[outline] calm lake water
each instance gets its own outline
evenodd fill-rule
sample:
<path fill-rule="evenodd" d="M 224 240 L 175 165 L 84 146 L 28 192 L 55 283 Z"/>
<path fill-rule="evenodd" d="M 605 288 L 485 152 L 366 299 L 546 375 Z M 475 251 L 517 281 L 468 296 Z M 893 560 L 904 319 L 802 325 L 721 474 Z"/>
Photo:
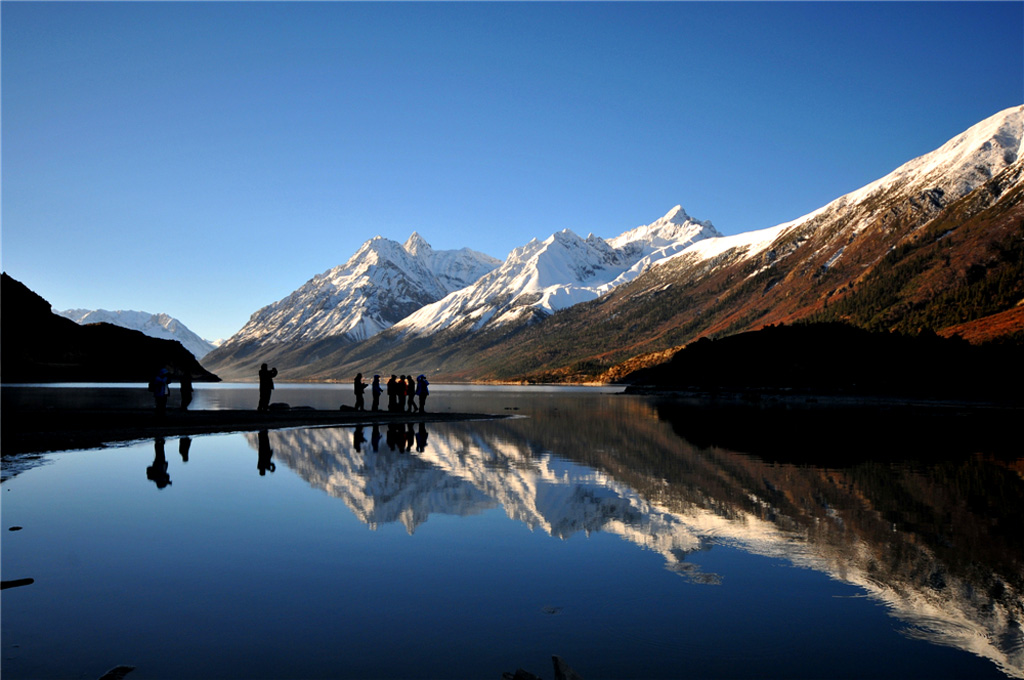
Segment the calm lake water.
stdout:
<path fill-rule="evenodd" d="M 5 460 L 2 487 L 2 580 L 35 579 L 2 593 L 2 672 L 4 678 L 98 678 L 116 665 L 135 666 L 127 678 L 491 678 L 521 668 L 552 679 L 551 655 L 559 655 L 584 678 L 1023 678 L 1024 665 L 1024 459 L 1018 439 L 959 413 L 916 417 L 901 413 L 751 408 L 710 409 L 601 389 L 434 386 L 427 409 L 511 414 L 511 419 L 385 428 L 319 428 L 148 440 L 111 448 Z M 4 387 L 3 397 L 50 403 L 150 403 L 142 387 L 97 386 L 91 389 Z M 278 386 L 273 400 L 326 409 L 353 402 L 346 386 Z M 200 385 L 193 408 L 254 408 L 258 397 L 252 385 Z"/>

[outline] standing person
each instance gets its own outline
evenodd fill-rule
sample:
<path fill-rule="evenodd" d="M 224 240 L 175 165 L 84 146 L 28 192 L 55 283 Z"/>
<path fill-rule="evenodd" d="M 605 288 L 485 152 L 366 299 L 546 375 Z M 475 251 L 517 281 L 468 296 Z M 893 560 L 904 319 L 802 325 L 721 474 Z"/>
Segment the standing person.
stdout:
<path fill-rule="evenodd" d="M 158 372 L 156 376 L 151 382 L 149 388 L 154 393 L 156 417 L 161 418 L 165 415 L 167 400 L 170 394 L 169 381 L 169 371 L 165 368 L 161 368 Z"/>
<path fill-rule="evenodd" d="M 268 369 L 267 363 L 263 363 L 259 372 L 260 392 L 259 404 L 257 410 L 262 412 L 269 410 L 269 406 L 271 394 L 274 388 L 273 378 L 276 377 L 278 372 L 276 368 Z"/>
<path fill-rule="evenodd" d="M 408 405 L 407 410 L 410 412 L 414 412 L 417 410 L 415 401 L 416 395 L 416 383 L 411 373 L 406 379 L 405 389 Z"/>
<path fill-rule="evenodd" d="M 388 411 L 393 413 L 396 409 L 398 385 L 397 384 L 397 377 L 393 374 L 387 383 L 388 405 Z"/>
<path fill-rule="evenodd" d="M 180 410 L 184 411 L 187 410 L 192 400 L 193 392 L 192 378 L 189 372 L 185 370 L 180 380 L 181 402 Z"/>
<path fill-rule="evenodd" d="M 363 411 L 365 410 L 363 393 L 368 385 L 363 381 L 361 372 L 357 374 L 354 380 L 355 404 L 355 409 L 359 411 Z"/>
<path fill-rule="evenodd" d="M 380 394 L 381 396 L 383 389 L 380 384 L 380 375 L 374 375 L 371 387 L 372 401 L 372 411 L 377 412 L 379 409 Z"/>
<path fill-rule="evenodd" d="M 417 384 L 416 393 L 419 399 L 419 410 L 421 413 L 425 413 L 425 402 L 429 392 L 428 387 L 429 383 L 425 376 L 421 374 L 417 379 Z"/>

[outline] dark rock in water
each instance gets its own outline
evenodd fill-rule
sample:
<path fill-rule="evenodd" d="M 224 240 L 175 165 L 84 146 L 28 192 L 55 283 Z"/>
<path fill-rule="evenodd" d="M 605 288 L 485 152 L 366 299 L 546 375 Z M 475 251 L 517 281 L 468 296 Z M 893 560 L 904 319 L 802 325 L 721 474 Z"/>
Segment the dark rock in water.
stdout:
<path fill-rule="evenodd" d="M 13 526 L 9 528 L 9 531 L 19 531 L 23 529 L 23 527 L 19 526 Z"/>
<path fill-rule="evenodd" d="M 23 578 L 25 579 L 20 579 L 4 581 L 0 581 L 0 590 L 17 587 L 23 586 L 30 585 L 34 583 L 34 579 L 30 578 Z"/>
<path fill-rule="evenodd" d="M 506 673 L 508 672 L 502 674 L 502 680 L 543 680 L 540 677 L 523 669 L 518 669 L 514 674 Z"/>
<path fill-rule="evenodd" d="M 118 666 L 106 672 L 99 680 L 121 680 L 129 673 L 136 669 L 132 666 L 121 665 L 123 666 Z"/>
<path fill-rule="evenodd" d="M 561 657 L 554 655 L 552 658 L 554 669 L 555 680 L 583 680 L 583 678 L 568 665 Z"/>
<path fill-rule="evenodd" d="M 553 654 L 552 659 L 554 670 L 554 676 L 555 680 L 583 680 L 583 678 L 575 671 L 559 656 Z M 540 677 L 523 669 L 518 669 L 514 674 L 506 672 L 502 674 L 502 680 L 543 680 Z"/>

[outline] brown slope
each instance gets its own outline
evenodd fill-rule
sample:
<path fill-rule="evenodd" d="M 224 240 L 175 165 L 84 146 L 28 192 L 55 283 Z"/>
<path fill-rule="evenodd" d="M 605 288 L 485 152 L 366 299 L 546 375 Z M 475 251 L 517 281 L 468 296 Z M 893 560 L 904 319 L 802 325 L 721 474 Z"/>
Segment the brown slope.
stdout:
<path fill-rule="evenodd" d="M 659 352 L 703 336 L 717 337 L 801 319 L 843 320 L 865 328 L 906 331 L 943 330 L 956 322 L 978 319 L 1012 308 L 1024 295 L 1024 211 L 1023 164 L 1020 160 L 967 196 L 948 205 L 936 194 L 899 195 L 899 189 L 882 192 L 852 209 L 832 209 L 781 235 L 770 249 L 750 259 L 741 251 L 727 252 L 711 261 L 681 258 L 655 268 L 632 283 L 595 302 L 571 308 L 516 336 L 514 345 L 500 348 L 510 369 L 526 363 L 515 357 L 537 356 L 539 369 L 524 374 L 527 379 L 593 378 L 612 365 L 644 353 Z"/>

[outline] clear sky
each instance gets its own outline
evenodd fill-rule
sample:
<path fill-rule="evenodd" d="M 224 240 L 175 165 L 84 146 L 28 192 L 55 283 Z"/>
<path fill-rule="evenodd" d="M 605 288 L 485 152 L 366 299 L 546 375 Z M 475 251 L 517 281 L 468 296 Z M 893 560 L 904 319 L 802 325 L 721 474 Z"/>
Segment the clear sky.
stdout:
<path fill-rule="evenodd" d="M 793 220 L 933 149 L 984 118 L 1024 101 L 1024 3 L 752 3 L 535 3 L 5 2 L 0 5 L 2 106 L 2 269 L 50 301 L 56 308 L 131 309 L 171 314 L 208 339 L 231 336 L 258 308 L 284 297 L 313 276 L 346 261 L 364 241 L 378 234 L 402 242 L 415 230 L 437 249 L 469 247 L 502 259 L 515 247 L 565 228 L 610 237 L 660 217 L 677 204 L 729 235 Z"/>

